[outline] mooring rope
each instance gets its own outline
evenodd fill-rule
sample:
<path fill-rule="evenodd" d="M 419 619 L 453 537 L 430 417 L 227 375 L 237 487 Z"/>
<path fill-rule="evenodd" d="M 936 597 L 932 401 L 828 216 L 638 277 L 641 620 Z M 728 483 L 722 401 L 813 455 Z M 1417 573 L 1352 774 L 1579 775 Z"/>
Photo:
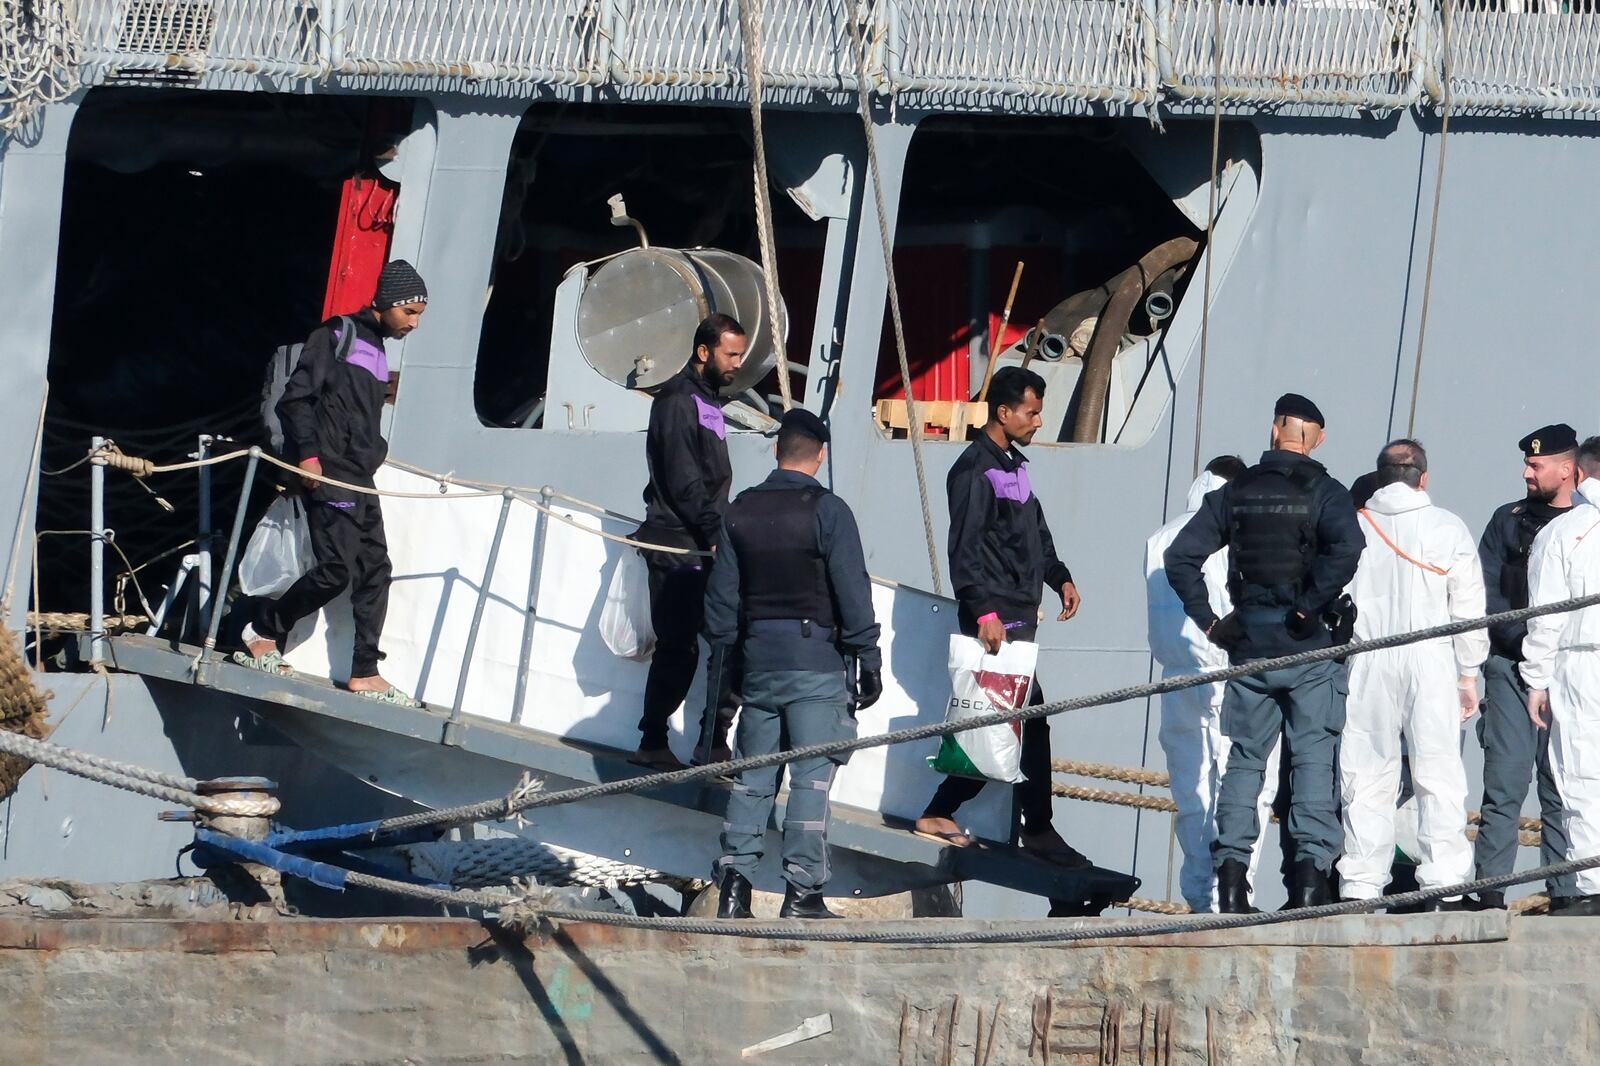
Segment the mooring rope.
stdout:
<path fill-rule="evenodd" d="M 1455 635 L 1498 624 L 1580 609 L 1600 604 L 1600 593 L 1544 605 L 1527 607 L 1473 619 L 1463 619 L 1415 631 L 1267 659 L 1254 660 L 1192 675 L 1182 675 L 1010 711 L 999 711 L 956 722 L 928 723 L 874 735 L 832 741 L 774 753 L 744 757 L 723 762 L 525 796 L 512 800 L 505 797 L 384 820 L 382 828 L 392 830 L 461 825 L 506 817 L 510 813 L 607 796 L 629 794 L 738 774 L 745 770 L 785 765 L 800 760 L 951 735 L 984 727 L 1052 716 L 1092 707 L 1105 706 L 1270 671 L 1323 662 Z"/>

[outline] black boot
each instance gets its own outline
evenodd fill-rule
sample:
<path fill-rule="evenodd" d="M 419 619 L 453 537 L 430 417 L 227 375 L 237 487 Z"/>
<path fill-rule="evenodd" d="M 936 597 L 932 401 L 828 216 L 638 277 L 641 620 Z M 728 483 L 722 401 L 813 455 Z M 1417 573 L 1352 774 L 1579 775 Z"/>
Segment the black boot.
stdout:
<path fill-rule="evenodd" d="M 751 906 L 752 885 L 743 875 L 732 869 L 727 869 L 724 873 L 720 887 L 717 917 L 724 919 L 748 919 L 753 917 Z"/>
<path fill-rule="evenodd" d="M 828 909 L 823 894 L 820 890 L 801 890 L 791 884 L 786 887 L 785 897 L 779 913 L 779 918 L 828 919 L 836 919 L 842 917 Z"/>
<path fill-rule="evenodd" d="M 1463 896 L 1454 900 L 1437 899 L 1429 900 L 1422 904 L 1422 912 L 1429 913 L 1465 911 L 1477 909 L 1470 905 L 1468 897 Z"/>
<path fill-rule="evenodd" d="M 1476 898 L 1464 897 L 1464 902 L 1468 903 L 1465 909 L 1479 911 L 1497 909 L 1506 909 L 1503 890 L 1484 890 L 1477 893 Z"/>
<path fill-rule="evenodd" d="M 1318 868 L 1314 859 L 1304 858 L 1296 861 L 1292 873 L 1292 890 L 1290 896 L 1290 909 L 1300 909 L 1324 905 L 1334 902 L 1328 875 Z"/>
<path fill-rule="evenodd" d="M 1558 910 L 1553 909 L 1550 913 L 1562 916 L 1600 916 L 1600 894 L 1589 894 L 1562 898 L 1568 901 Z"/>
<path fill-rule="evenodd" d="M 1249 902 L 1250 886 L 1247 879 L 1248 869 L 1245 863 L 1235 859 L 1228 859 L 1223 861 L 1216 873 L 1219 902 L 1219 912 L 1226 914 L 1251 914 L 1259 912 Z"/>

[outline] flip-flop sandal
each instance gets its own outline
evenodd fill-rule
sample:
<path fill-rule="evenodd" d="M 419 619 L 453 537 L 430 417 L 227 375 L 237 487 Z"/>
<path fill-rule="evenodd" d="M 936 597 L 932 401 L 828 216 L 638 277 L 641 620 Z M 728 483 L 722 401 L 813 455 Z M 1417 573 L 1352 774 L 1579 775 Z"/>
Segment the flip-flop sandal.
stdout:
<path fill-rule="evenodd" d="M 252 656 L 246 651 L 234 651 L 231 656 L 233 662 L 244 667 L 280 676 L 288 676 L 293 674 L 293 669 L 284 659 L 280 651 L 274 648 L 258 656 Z"/>
<path fill-rule="evenodd" d="M 392 685 L 388 689 L 380 691 L 372 690 L 356 690 L 358 695 L 375 701 L 398 706 L 414 708 L 422 706 L 419 702 Z"/>
<path fill-rule="evenodd" d="M 976 842 L 972 836 L 962 831 L 931 832 L 919 830 L 913 830 L 914 835 L 950 846 L 966 848 L 973 846 Z"/>

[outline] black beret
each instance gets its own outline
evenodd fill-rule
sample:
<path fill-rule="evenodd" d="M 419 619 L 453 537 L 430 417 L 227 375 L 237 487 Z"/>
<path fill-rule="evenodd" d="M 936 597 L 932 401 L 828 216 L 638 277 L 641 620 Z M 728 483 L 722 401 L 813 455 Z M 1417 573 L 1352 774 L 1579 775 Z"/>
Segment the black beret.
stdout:
<path fill-rule="evenodd" d="M 1285 417 L 1292 417 L 1316 423 L 1320 427 L 1327 428 L 1322 411 L 1309 399 L 1297 393 L 1286 393 L 1277 400 L 1274 410 L 1274 419 Z"/>
<path fill-rule="evenodd" d="M 1526 457 L 1557 454 L 1574 450 L 1580 445 L 1573 427 L 1563 423 L 1544 426 L 1521 439 L 1518 444 Z"/>
<path fill-rule="evenodd" d="M 794 408 L 784 413 L 780 421 L 780 433 L 792 431 L 801 433 L 825 444 L 831 440 L 827 425 L 815 414 L 802 408 Z"/>

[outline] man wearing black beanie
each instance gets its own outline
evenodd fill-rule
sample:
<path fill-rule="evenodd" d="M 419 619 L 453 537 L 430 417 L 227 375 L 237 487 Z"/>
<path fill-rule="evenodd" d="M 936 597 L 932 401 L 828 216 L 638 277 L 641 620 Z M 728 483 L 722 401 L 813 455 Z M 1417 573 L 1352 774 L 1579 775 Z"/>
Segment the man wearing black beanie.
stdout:
<path fill-rule="evenodd" d="M 328 483 L 323 477 L 369 489 L 388 452 L 379 421 L 390 382 L 385 340 L 405 337 L 415 329 L 427 305 L 427 288 L 410 263 L 397 259 L 383 267 L 371 307 L 327 321 L 308 337 L 276 409 L 282 424 L 285 454 L 301 469 L 315 564 L 278 598 L 259 600 L 254 620 L 243 629 L 244 651 L 234 653 L 236 663 L 270 672 L 287 672 L 281 645 L 295 624 L 350 589 L 354 630 L 354 644 L 348 689 L 389 703 L 414 703 L 378 673 L 379 643 L 387 607 L 391 569 L 378 497 Z"/>
<path fill-rule="evenodd" d="M 1163 557 L 1168 579 L 1194 623 L 1236 663 L 1330 647 L 1334 638 L 1324 619 L 1354 575 L 1366 542 L 1348 491 L 1308 455 L 1324 441 L 1324 415 L 1311 400 L 1291 392 L 1278 400 L 1270 433 L 1271 447 L 1254 467 L 1209 495 Z M 1218 836 L 1213 848 L 1220 910 L 1225 913 L 1249 913 L 1248 861 L 1260 829 L 1257 808 L 1266 760 L 1281 734 L 1292 770 L 1288 827 L 1295 846 L 1290 905 L 1299 908 L 1333 901 L 1329 873 L 1343 851 L 1343 832 L 1337 808 L 1336 755 L 1348 685 L 1342 664 L 1323 661 L 1244 677 L 1227 684 L 1220 718 L 1232 745 L 1216 805 Z M 1201 567 L 1213 553 L 1228 547 L 1228 582 L 1233 611 L 1220 620 L 1213 611 Z"/>

